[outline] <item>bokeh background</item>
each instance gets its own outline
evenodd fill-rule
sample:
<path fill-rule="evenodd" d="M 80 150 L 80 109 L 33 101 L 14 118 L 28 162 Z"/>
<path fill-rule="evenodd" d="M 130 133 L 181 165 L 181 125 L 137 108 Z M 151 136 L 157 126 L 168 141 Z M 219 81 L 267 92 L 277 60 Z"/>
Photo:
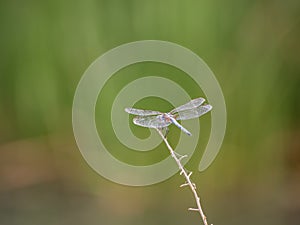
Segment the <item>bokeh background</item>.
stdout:
<path fill-rule="evenodd" d="M 110 224 L 135 225 L 144 224 L 202 224 L 197 213 L 186 211 L 195 204 L 190 191 L 178 188 L 183 179 L 178 174 L 162 183 L 146 187 L 129 187 L 116 184 L 101 177 L 88 166 L 78 150 L 72 132 L 71 113 L 73 96 L 77 85 L 86 68 L 99 56 L 110 49 L 128 42 L 147 39 L 171 41 L 189 48 L 203 58 L 214 72 L 222 88 L 226 100 L 228 116 L 227 132 L 221 151 L 212 165 L 205 172 L 195 172 L 193 178 L 198 187 L 209 222 L 215 224 L 273 224 L 300 224 L 300 108 L 299 104 L 300 70 L 300 1 L 256 0 L 252 1 L 240 0 L 219 1 L 215 0 L 193 1 L 137 1 L 98 1 L 94 0 L 80 1 L 69 1 L 1 0 L 0 5 L 0 194 L 0 225 L 67 224 Z M 202 95 L 201 90 L 181 72 L 169 66 L 152 63 L 130 67 L 118 72 L 107 84 L 99 96 L 97 120 L 99 133 L 108 146 L 117 151 L 115 137 L 110 128 L 110 121 L 98 119 L 108 115 L 114 97 L 126 82 L 139 77 L 157 74 L 168 77 L 184 87 L 192 98 Z M 160 160 L 168 155 L 162 145 L 160 153 L 156 152 L 147 157 L 147 153 L 135 155 L 131 152 L 117 153 L 127 161 L 137 165 Z M 198 152 L 187 165 L 188 169 L 196 171 L 209 133 L 208 127 L 201 138 Z M 139 101 L 138 106 L 156 107 L 165 110 L 171 109 L 172 105 L 161 99 L 151 98 Z M 133 132 L 141 138 L 148 136 L 148 130 L 132 126 Z M 170 137 L 172 144 L 176 144 L 179 130 L 171 128 Z M 209 125 L 209 116 L 202 120 Z M 176 79 L 170 75 L 177 73 Z"/>

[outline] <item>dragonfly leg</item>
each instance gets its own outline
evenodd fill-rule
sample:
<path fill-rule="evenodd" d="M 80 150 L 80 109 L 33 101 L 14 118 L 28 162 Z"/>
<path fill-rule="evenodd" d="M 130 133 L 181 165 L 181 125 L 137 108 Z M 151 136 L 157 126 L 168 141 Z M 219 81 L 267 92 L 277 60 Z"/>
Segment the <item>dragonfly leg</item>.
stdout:
<path fill-rule="evenodd" d="M 164 136 L 166 139 L 168 132 L 169 134 L 169 128 L 167 127 L 163 127 L 159 128 L 156 128 L 162 131 L 163 134 L 164 132 Z"/>
<path fill-rule="evenodd" d="M 167 127 L 163 127 L 165 128 L 161 128 L 165 130 L 165 132 L 164 137 L 166 138 L 169 132 L 169 128 Z"/>
<path fill-rule="evenodd" d="M 161 131 L 164 135 L 165 139 L 168 133 L 168 129 L 165 127 L 161 127 L 159 128 L 155 128 Z"/>

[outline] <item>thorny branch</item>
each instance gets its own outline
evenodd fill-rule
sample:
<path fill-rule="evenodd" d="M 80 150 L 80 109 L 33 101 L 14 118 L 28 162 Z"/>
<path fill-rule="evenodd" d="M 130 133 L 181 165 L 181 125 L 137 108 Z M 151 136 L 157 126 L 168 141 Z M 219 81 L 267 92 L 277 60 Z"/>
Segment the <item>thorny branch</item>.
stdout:
<path fill-rule="evenodd" d="M 186 183 L 183 184 L 179 187 L 189 186 L 189 187 L 194 195 L 195 201 L 196 199 L 197 208 L 189 208 L 190 211 L 197 211 L 199 212 L 204 224 L 204 225 L 208 225 L 207 218 L 204 213 L 201 206 L 200 199 L 196 191 L 196 187 L 195 183 L 192 182 L 190 178 L 192 174 L 192 172 L 188 172 L 183 166 L 181 163 L 181 160 L 188 156 L 181 156 L 173 150 L 166 138 L 160 129 L 156 129 L 160 135 L 167 146 L 169 150 L 171 155 L 174 159 L 176 162 L 181 172 L 180 171 L 180 175 L 182 175 L 185 177 Z"/>

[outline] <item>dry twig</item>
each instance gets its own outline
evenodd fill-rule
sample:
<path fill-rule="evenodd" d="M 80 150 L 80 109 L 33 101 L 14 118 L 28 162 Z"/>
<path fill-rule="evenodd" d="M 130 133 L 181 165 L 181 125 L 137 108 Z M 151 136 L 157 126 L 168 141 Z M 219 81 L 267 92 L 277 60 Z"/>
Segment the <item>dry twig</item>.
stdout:
<path fill-rule="evenodd" d="M 172 157 L 173 157 L 177 164 L 181 172 L 180 171 L 180 175 L 182 175 L 185 177 L 186 183 L 183 184 L 179 187 L 189 186 L 189 187 L 194 195 L 195 201 L 196 199 L 197 208 L 189 208 L 190 211 L 197 211 L 199 212 L 204 224 L 204 225 L 208 225 L 207 218 L 204 213 L 201 206 L 200 199 L 196 191 L 196 184 L 191 181 L 190 177 L 192 174 L 192 172 L 188 172 L 183 166 L 181 163 L 181 161 L 185 156 L 179 156 L 179 158 L 178 159 L 177 155 L 180 155 L 174 151 L 167 140 L 167 139 L 164 135 L 160 129 L 156 129 L 160 135 L 167 146 L 169 150 Z"/>

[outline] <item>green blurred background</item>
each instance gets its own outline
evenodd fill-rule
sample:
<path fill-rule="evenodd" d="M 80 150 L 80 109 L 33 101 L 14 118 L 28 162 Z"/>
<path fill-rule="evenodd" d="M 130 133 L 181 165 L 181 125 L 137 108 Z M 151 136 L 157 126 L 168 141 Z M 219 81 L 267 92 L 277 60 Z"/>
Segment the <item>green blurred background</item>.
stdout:
<path fill-rule="evenodd" d="M 192 195 L 188 190 L 178 189 L 183 180 L 178 174 L 162 183 L 146 187 L 128 187 L 116 184 L 102 178 L 89 167 L 78 150 L 72 132 L 71 114 L 73 96 L 77 85 L 86 68 L 99 56 L 110 49 L 128 42 L 147 39 L 156 39 L 174 42 L 190 49 L 202 57 L 214 72 L 222 88 L 226 100 L 228 116 L 227 132 L 221 151 L 212 165 L 202 173 L 196 172 L 193 176 L 198 188 L 209 222 L 215 224 L 273 224 L 300 224 L 300 108 L 299 104 L 300 70 L 300 2 L 294 0 L 282 1 L 278 0 L 228 1 L 207 0 L 203 1 L 137 1 L 98 1 L 94 0 L 80 1 L 5 1 L 0 2 L 0 168 L 0 225 L 62 224 L 120 224 L 124 225 L 153 224 L 201 224 L 198 213 L 188 212 L 186 208 L 194 206 Z M 192 98 L 203 95 L 200 89 L 184 75 L 169 66 L 151 63 L 122 70 L 111 79 L 100 94 L 104 108 L 103 114 L 108 113 L 114 97 L 125 83 L 140 76 L 147 76 L 159 73 L 169 76 L 178 72 L 176 81 L 185 88 Z M 115 146 L 115 136 L 101 131 L 110 129 L 109 121 L 99 122 L 98 130 L 108 146 Z M 209 133 L 209 127 L 200 142 L 199 153 L 186 166 L 195 172 Z M 139 106 L 154 106 L 166 110 L 172 107 L 161 99 L 152 98 L 139 102 Z M 124 159 L 136 164 L 147 163 L 147 155 L 138 155 L 123 153 Z M 149 131 L 131 126 L 137 136 L 146 137 Z M 171 128 L 170 140 L 175 145 L 179 130 Z M 150 156 L 155 161 L 167 156 L 166 151 L 160 155 L 157 151 Z M 209 116 L 203 119 L 209 126 Z"/>

